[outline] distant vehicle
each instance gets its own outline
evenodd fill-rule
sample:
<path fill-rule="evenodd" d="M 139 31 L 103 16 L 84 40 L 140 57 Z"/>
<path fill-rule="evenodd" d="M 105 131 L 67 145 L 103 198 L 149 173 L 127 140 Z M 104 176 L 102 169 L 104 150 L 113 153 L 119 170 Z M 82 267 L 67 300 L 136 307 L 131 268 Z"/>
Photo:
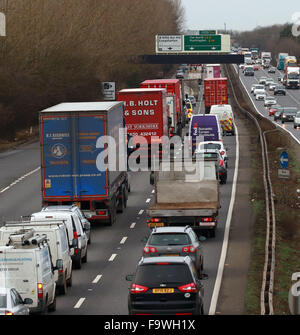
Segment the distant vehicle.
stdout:
<path fill-rule="evenodd" d="M 177 71 L 176 76 L 177 79 L 184 79 L 184 75 L 183 71 Z"/>
<path fill-rule="evenodd" d="M 255 96 L 257 92 L 256 90 L 264 90 L 265 92 L 265 86 L 260 84 L 253 84 L 251 88 L 251 93 L 255 94 L 253 95 Z"/>
<path fill-rule="evenodd" d="M 23 299 L 15 288 L 0 288 L 0 316 L 3 315 L 29 315 L 29 308 L 25 305 L 29 305 L 33 303 L 33 299 L 27 298 Z"/>
<path fill-rule="evenodd" d="M 257 90 L 253 91 L 255 92 L 255 99 L 258 100 L 265 100 L 266 95 L 266 91 L 264 90 Z"/>
<path fill-rule="evenodd" d="M 275 67 L 271 67 L 268 69 L 268 73 L 276 73 L 276 68 Z"/>
<path fill-rule="evenodd" d="M 247 76 L 254 76 L 254 70 L 253 66 L 246 66 L 244 69 L 244 75 Z"/>
<path fill-rule="evenodd" d="M 203 250 L 199 239 L 190 226 L 180 227 L 162 227 L 154 228 L 151 232 L 150 236 L 147 241 L 143 251 L 143 257 L 170 256 L 189 256 L 194 262 L 194 264 L 200 276 L 203 270 L 204 258 Z M 205 240 L 206 239 L 200 236 L 201 240 Z"/>
<path fill-rule="evenodd" d="M 191 258 L 187 256 L 185 257 L 157 257 L 141 258 L 137 266 L 135 274 L 126 276 L 126 281 L 132 281 L 128 297 L 128 307 L 129 315 L 150 314 L 176 314 L 195 315 L 204 314 L 203 299 L 204 291 L 202 283 L 198 278 L 194 264 Z"/>
<path fill-rule="evenodd" d="M 259 84 L 265 84 L 267 79 L 267 77 L 260 77 L 259 82 Z"/>
<path fill-rule="evenodd" d="M 188 96 L 188 98 L 194 107 L 196 104 L 196 98 L 192 95 L 190 96 Z"/>
<path fill-rule="evenodd" d="M 283 94 L 281 95 L 286 95 L 286 91 L 284 86 L 282 85 L 277 85 L 276 87 L 275 85 L 274 91 L 274 95 Z"/>
<path fill-rule="evenodd" d="M 294 120 L 296 116 L 298 109 L 295 107 L 284 107 L 281 117 L 281 121 L 282 123 L 287 122 L 294 122 Z"/>
<path fill-rule="evenodd" d="M 223 132 L 223 136 L 229 133 L 232 135 L 235 135 L 235 131 L 234 118 L 232 109 L 231 105 L 227 104 L 222 104 L 218 105 L 212 105 L 210 111 L 209 115 L 216 115 L 221 126 Z"/>
<path fill-rule="evenodd" d="M 272 105 L 271 107 L 270 105 L 269 112 L 269 116 L 275 115 L 274 114 L 278 111 L 284 110 L 283 109 L 283 107 L 279 105 Z"/>
<path fill-rule="evenodd" d="M 285 59 L 288 55 L 288 53 L 279 53 L 277 63 L 277 69 L 280 70 L 284 70 L 285 60 Z"/>
<path fill-rule="evenodd" d="M 265 85 L 268 86 L 271 84 L 274 84 L 274 80 L 271 78 L 267 78 L 265 82 Z"/>
<path fill-rule="evenodd" d="M 269 84 L 269 89 L 270 91 L 274 91 L 275 87 L 278 86 L 277 83 L 273 83 L 275 82 Z"/>
<path fill-rule="evenodd" d="M 274 121 L 282 120 L 281 119 L 281 118 L 283 111 L 283 107 L 274 112 L 273 118 L 274 116 Z"/>
<path fill-rule="evenodd" d="M 265 97 L 264 106 L 267 107 L 277 104 L 277 103 L 276 99 L 272 96 L 267 96 Z"/>
<path fill-rule="evenodd" d="M 300 127 L 300 112 L 299 110 L 296 114 L 295 118 L 294 119 L 294 127 L 295 129 L 299 127 Z"/>
<path fill-rule="evenodd" d="M 262 64 L 262 60 L 258 58 L 257 60 L 256 58 L 256 63 L 258 64 Z"/>
<path fill-rule="evenodd" d="M 254 64 L 253 67 L 254 71 L 256 71 L 260 70 L 260 65 L 258 64 Z"/>

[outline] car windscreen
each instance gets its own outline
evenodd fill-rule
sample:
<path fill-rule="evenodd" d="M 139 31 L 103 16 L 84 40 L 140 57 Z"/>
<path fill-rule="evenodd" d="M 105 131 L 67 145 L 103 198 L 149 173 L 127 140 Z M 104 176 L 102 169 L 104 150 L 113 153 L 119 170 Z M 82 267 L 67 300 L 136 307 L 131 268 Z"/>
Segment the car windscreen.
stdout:
<path fill-rule="evenodd" d="M 290 113 L 291 114 L 295 114 L 297 111 L 296 107 L 295 109 L 291 108 L 290 109 L 288 108 L 284 108 L 284 113 L 286 114 Z"/>
<path fill-rule="evenodd" d="M 150 245 L 159 246 L 180 245 L 187 245 L 191 243 L 190 240 L 189 236 L 185 233 L 156 233 L 151 236 L 149 242 Z"/>
<path fill-rule="evenodd" d="M 209 158 L 218 159 L 218 154 L 216 153 L 197 153 L 196 156 L 198 159 L 202 159 L 205 158 L 203 159 Z"/>
<path fill-rule="evenodd" d="M 7 306 L 7 295 L 5 294 L 0 294 L 0 308 L 6 308 Z"/>
<path fill-rule="evenodd" d="M 148 287 L 153 287 L 158 286 L 163 283 L 168 284 L 182 284 L 186 283 L 187 284 L 192 282 L 193 280 L 189 267 L 185 264 L 180 264 L 171 263 L 167 264 L 160 264 L 162 265 L 154 264 L 145 264 L 138 267 L 135 279 L 135 283 L 141 285 Z"/>
<path fill-rule="evenodd" d="M 296 115 L 296 111 L 284 111 L 284 114 L 287 115 Z"/>
<path fill-rule="evenodd" d="M 296 117 L 299 118 L 300 116 L 300 112 L 297 112 Z"/>
<path fill-rule="evenodd" d="M 264 89 L 264 86 L 262 85 L 258 85 L 257 84 L 256 89 Z"/>

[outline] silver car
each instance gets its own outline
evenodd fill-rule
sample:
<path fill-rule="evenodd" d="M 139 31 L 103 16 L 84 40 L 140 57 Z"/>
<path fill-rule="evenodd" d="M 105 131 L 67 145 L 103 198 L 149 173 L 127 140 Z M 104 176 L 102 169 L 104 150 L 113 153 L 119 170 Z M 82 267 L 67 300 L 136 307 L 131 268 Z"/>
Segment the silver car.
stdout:
<path fill-rule="evenodd" d="M 299 110 L 296 114 L 295 118 L 294 119 L 294 128 L 297 129 L 295 128 L 300 127 L 300 112 Z"/>
<path fill-rule="evenodd" d="M 190 226 L 180 227 L 182 226 L 177 226 L 173 227 L 161 227 L 153 229 L 144 248 L 143 255 L 145 257 L 172 256 L 188 256 L 192 259 L 199 274 L 202 274 L 204 261 L 204 257 L 202 247 L 200 242 L 204 241 L 206 237 L 200 236 L 199 239 Z"/>
<path fill-rule="evenodd" d="M 32 299 L 28 298 L 22 299 L 22 298 L 16 289 L 12 288 L 0 288 L 0 315 L 29 315 L 29 307 L 25 306 L 33 303 Z"/>
<path fill-rule="evenodd" d="M 266 96 L 265 99 L 264 106 L 267 107 L 277 104 L 277 103 L 276 99 L 272 96 Z"/>

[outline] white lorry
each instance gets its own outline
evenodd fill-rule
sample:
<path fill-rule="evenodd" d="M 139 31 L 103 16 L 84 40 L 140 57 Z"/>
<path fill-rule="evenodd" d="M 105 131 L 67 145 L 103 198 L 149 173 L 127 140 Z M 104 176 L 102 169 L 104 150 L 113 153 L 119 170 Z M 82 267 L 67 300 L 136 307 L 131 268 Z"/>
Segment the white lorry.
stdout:
<path fill-rule="evenodd" d="M 23 299 L 28 298 L 32 299 L 32 303 L 29 307 L 31 313 L 42 313 L 46 311 L 56 311 L 56 297 L 55 292 L 56 286 L 54 272 L 60 270 L 62 265 L 59 261 L 53 268 L 49 246 L 44 235 L 34 234 L 34 230 L 26 231 L 21 230 L 10 235 L 8 243 L 3 243 L 0 247 L 0 286 L 9 288 L 13 287 L 18 291 Z"/>

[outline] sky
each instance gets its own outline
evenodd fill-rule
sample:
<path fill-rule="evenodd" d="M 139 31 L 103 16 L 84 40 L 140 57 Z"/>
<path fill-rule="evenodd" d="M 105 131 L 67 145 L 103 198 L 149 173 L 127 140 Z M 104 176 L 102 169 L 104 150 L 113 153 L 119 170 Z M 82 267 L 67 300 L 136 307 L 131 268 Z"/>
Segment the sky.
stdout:
<path fill-rule="evenodd" d="M 275 0 L 242 0 L 238 1 L 234 0 L 181 0 L 182 4 L 185 9 L 186 19 L 184 28 L 193 30 L 198 29 L 224 29 L 225 25 L 227 30 L 240 30 L 238 31 L 252 30 L 258 26 L 269 26 L 275 24 L 283 24 L 291 21 L 292 15 L 298 12 L 300 17 L 300 0 Z"/>

